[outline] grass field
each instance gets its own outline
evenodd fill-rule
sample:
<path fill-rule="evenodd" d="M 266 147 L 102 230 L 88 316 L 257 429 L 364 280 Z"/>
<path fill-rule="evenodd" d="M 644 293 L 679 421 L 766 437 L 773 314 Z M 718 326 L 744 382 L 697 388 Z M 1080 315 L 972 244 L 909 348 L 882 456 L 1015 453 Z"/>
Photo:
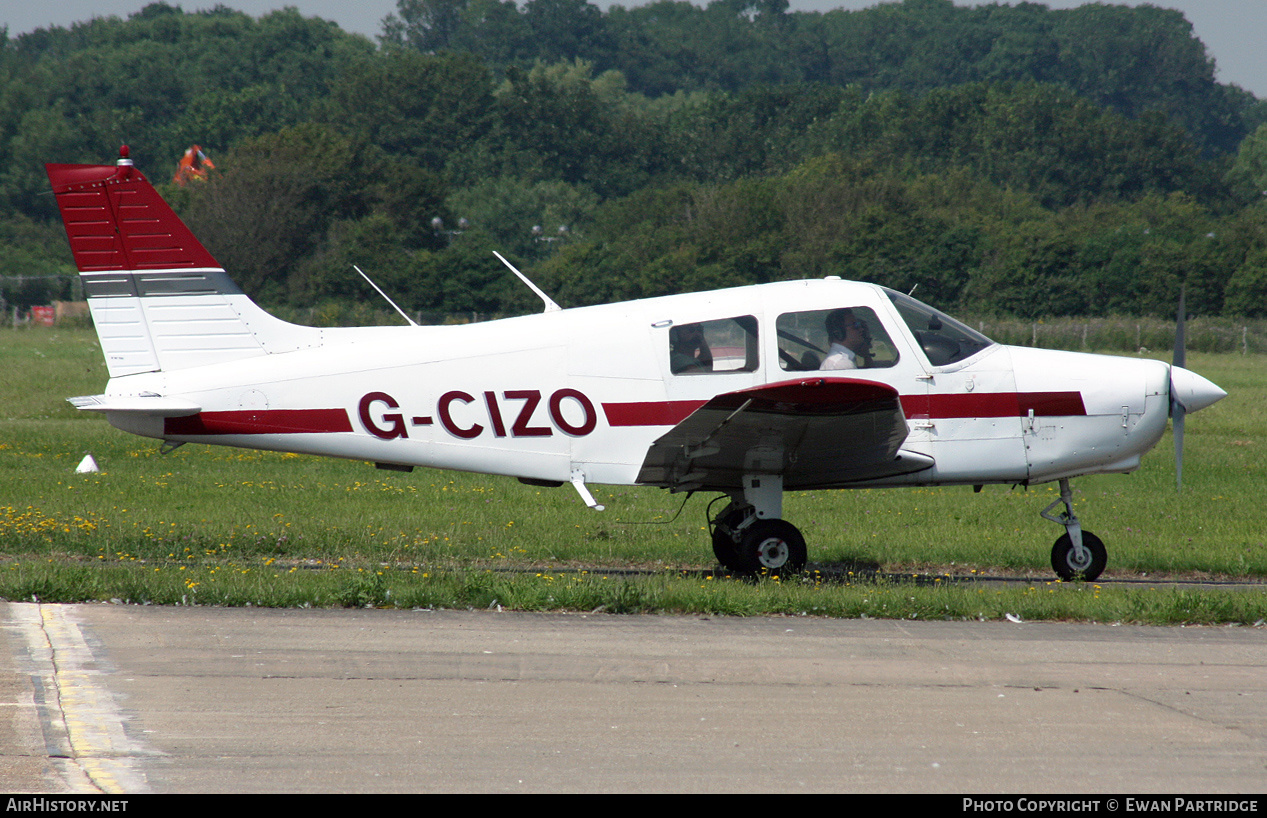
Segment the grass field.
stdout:
<path fill-rule="evenodd" d="M 1061 530 L 1037 515 L 1055 496 L 1054 485 L 1012 490 L 1006 487 L 878 490 L 789 494 L 784 514 L 804 529 L 813 569 L 804 579 L 751 583 L 713 575 L 702 497 L 693 498 L 675 520 L 682 498 L 649 488 L 595 487 L 606 513 L 588 511 L 571 490 L 527 487 L 511 479 L 425 470 L 407 474 L 377 471 L 370 464 L 192 445 L 161 456 L 156 442 L 118 432 L 97 415 L 76 412 L 63 398 L 102 392 L 107 376 L 92 330 L 0 329 L 0 597 L 8 599 L 109 600 L 171 604 L 490 606 L 536 610 L 684 611 L 743 614 L 774 613 L 845 616 L 1062 618 L 1154 622 L 1259 622 L 1267 617 L 1264 591 L 1150 591 L 1120 583 L 1057 583 L 1051 580 L 1048 549 Z M 1077 514 L 1109 548 L 1109 567 L 1102 580 L 1140 577 L 1267 578 L 1267 435 L 1267 356 L 1192 353 L 1188 365 L 1228 390 L 1229 397 L 1187 421 L 1184 492 L 1175 495 L 1172 444 L 1167 435 L 1134 475 L 1075 480 Z M 948 579 L 946 574 L 1033 576 L 1002 590 Z M 89 451 L 103 471 L 79 476 L 73 469 Z"/>

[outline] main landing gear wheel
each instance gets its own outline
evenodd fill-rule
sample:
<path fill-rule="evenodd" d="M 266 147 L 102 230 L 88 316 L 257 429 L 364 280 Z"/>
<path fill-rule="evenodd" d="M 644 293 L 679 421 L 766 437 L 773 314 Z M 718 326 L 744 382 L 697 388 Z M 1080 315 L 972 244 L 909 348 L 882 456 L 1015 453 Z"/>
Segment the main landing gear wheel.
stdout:
<path fill-rule="evenodd" d="M 1092 581 L 1098 578 L 1105 568 L 1107 561 L 1107 552 L 1103 543 L 1096 535 L 1082 530 L 1082 542 L 1084 547 L 1080 559 L 1068 533 L 1059 537 L 1052 548 L 1051 563 L 1055 572 L 1062 580 L 1069 581 L 1080 579 Z"/>
<path fill-rule="evenodd" d="M 725 568 L 731 571 L 738 572 L 743 570 L 740 562 L 737 538 L 734 530 L 742 523 L 746 516 L 744 510 L 737 509 L 726 513 L 716 520 L 712 533 L 712 539 L 713 551 L 719 563 Z"/>
<path fill-rule="evenodd" d="M 796 527 L 780 518 L 754 521 L 744 532 L 738 545 L 738 554 L 741 570 L 754 575 L 785 576 L 798 573 L 803 570 L 807 560 L 807 551 L 804 538 Z"/>

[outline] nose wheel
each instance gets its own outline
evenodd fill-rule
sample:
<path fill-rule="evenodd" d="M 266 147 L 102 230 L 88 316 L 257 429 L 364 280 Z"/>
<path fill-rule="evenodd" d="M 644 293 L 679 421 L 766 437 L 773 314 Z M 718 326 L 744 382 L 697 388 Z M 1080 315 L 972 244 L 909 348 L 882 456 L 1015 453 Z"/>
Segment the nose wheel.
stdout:
<path fill-rule="evenodd" d="M 1081 580 L 1092 581 L 1100 576 L 1107 564 L 1107 551 L 1102 541 L 1095 535 L 1082 529 L 1081 524 L 1073 513 L 1071 489 L 1068 479 L 1061 479 L 1059 483 L 1061 491 L 1061 497 L 1045 508 L 1040 514 L 1044 518 L 1065 526 L 1067 532 L 1055 541 L 1051 555 L 1051 564 L 1058 577 L 1066 581 Z M 1051 514 L 1051 510 L 1062 503 L 1066 509 L 1058 515 Z"/>
<path fill-rule="evenodd" d="M 1107 552 L 1101 540 L 1095 535 L 1084 530 L 1081 534 L 1083 547 L 1080 551 L 1074 548 L 1070 535 L 1067 533 L 1058 538 L 1053 547 L 1051 557 L 1051 564 L 1055 572 L 1062 580 L 1069 581 L 1080 579 L 1091 581 L 1099 577 L 1107 564 Z"/>

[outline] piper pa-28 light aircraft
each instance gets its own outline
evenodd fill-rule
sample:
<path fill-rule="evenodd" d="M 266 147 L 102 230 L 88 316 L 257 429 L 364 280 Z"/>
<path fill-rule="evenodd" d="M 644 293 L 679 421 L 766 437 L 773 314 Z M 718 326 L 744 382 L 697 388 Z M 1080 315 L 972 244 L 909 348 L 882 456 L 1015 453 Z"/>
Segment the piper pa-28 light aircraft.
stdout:
<path fill-rule="evenodd" d="M 512 476 L 533 485 L 573 485 L 588 506 L 601 511 L 587 484 L 647 485 L 682 491 L 720 492 L 730 502 L 710 520 L 713 551 L 722 565 L 741 573 L 799 572 L 807 560 L 805 540 L 796 527 L 781 518 L 784 491 L 904 486 L 1060 483 L 1060 498 L 1040 513 L 1066 529 L 1052 549 L 1052 567 L 1061 578 L 1095 579 L 1106 565 L 1105 547 L 1074 516 L 1070 477 L 1135 470 L 1173 416 L 1178 453 L 1184 415 L 1220 400 L 1226 392 L 1180 365 L 1161 362 L 1001 345 L 906 294 L 836 278 L 776 283 L 563 310 L 525 279 L 545 304 L 544 313 L 467 325 L 322 329 L 293 325 L 270 316 L 244 295 L 129 160 L 125 146 L 116 165 L 47 165 L 111 378 L 103 395 L 70 398 L 79 409 L 100 412 L 121 430 L 163 441 L 164 450 L 191 442 L 367 460 L 390 470 L 424 466 Z"/>

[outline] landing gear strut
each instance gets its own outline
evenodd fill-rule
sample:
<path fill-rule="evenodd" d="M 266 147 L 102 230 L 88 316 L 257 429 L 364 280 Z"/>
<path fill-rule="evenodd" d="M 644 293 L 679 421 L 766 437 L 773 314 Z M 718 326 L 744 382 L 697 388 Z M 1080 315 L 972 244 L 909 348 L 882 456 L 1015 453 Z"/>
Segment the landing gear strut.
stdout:
<path fill-rule="evenodd" d="M 802 572 L 807 560 L 807 549 L 803 536 L 794 525 L 777 517 L 781 512 L 782 479 L 777 476 L 745 476 L 743 496 L 732 495 L 730 503 L 711 522 L 713 551 L 722 566 L 734 572 L 753 575 L 785 576 Z"/>
<path fill-rule="evenodd" d="M 1054 571 L 1062 580 L 1069 581 L 1077 579 L 1092 581 L 1099 577 L 1107 564 L 1107 553 L 1103 542 L 1094 534 L 1084 531 L 1073 511 L 1070 481 L 1066 478 L 1059 481 L 1061 496 L 1039 513 L 1044 518 L 1062 525 L 1066 528 L 1066 533 L 1056 540 L 1052 550 L 1051 563 Z M 1066 509 L 1058 515 L 1050 514 L 1051 510 L 1061 503 Z"/>

